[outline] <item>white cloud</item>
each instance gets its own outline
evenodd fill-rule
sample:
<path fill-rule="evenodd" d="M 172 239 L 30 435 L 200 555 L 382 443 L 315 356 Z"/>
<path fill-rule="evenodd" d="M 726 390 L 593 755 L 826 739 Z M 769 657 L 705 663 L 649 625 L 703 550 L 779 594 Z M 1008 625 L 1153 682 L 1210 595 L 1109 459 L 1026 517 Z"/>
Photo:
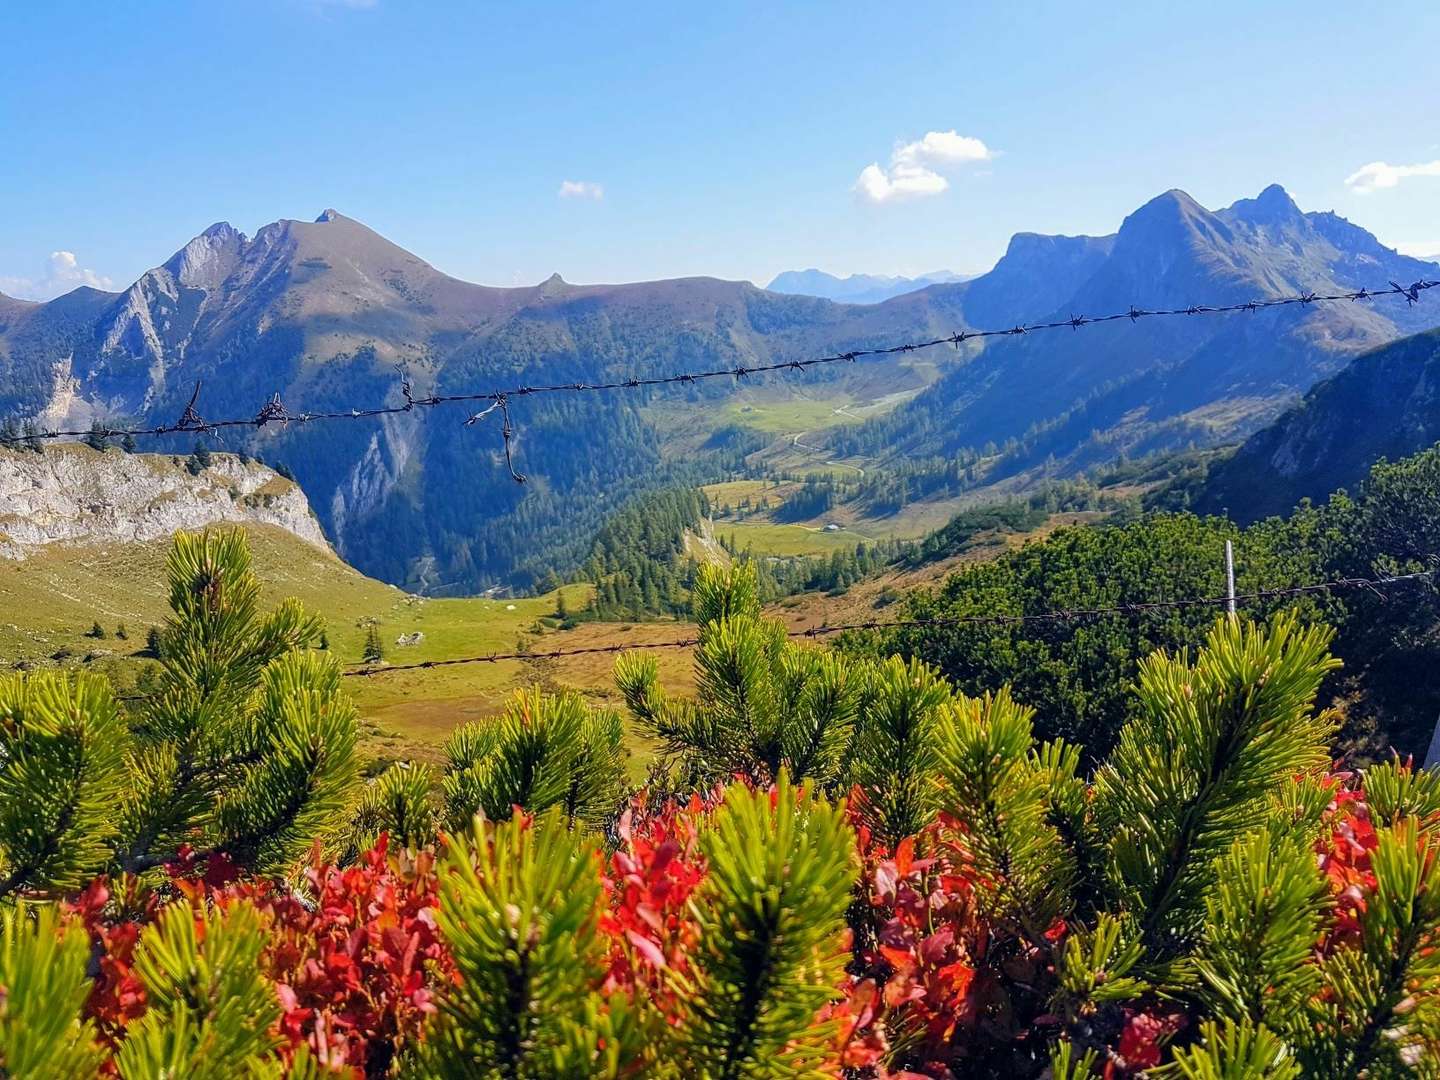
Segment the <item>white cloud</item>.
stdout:
<path fill-rule="evenodd" d="M 558 192 L 559 198 L 575 198 L 596 201 L 603 199 L 604 195 L 603 185 L 589 181 L 567 180 L 561 182 Z"/>
<path fill-rule="evenodd" d="M 878 163 L 872 163 L 863 169 L 855 184 L 855 191 L 870 202 L 881 203 L 897 199 L 937 195 L 948 189 L 949 183 L 945 177 L 934 171 L 922 166 L 910 166 L 892 165 L 889 170 L 882 169 Z"/>
<path fill-rule="evenodd" d="M 23 299 L 46 300 L 65 294 L 80 286 L 89 286 L 104 290 L 113 289 L 113 283 L 110 278 L 79 265 L 76 255 L 68 251 L 60 250 L 50 253 L 44 272 L 36 277 L 0 276 L 0 292 Z"/>
<path fill-rule="evenodd" d="M 1382 161 L 1366 164 L 1345 179 L 1345 185 L 1360 194 L 1368 194 L 1381 189 L 1395 188 L 1403 179 L 1420 176 L 1429 177 L 1440 177 L 1440 159 L 1431 162 L 1408 165 L 1393 165 Z"/>
<path fill-rule="evenodd" d="M 960 135 L 952 130 L 947 132 L 929 132 L 920 140 L 903 145 L 897 148 L 892 159 L 896 165 L 913 165 L 939 168 L 989 160 L 995 155 L 980 139 Z"/>
<path fill-rule="evenodd" d="M 937 195 L 948 189 L 950 181 L 942 174 L 963 166 L 992 159 L 995 153 L 979 139 L 952 131 L 929 131 L 919 140 L 898 145 L 893 152 L 889 168 L 883 168 L 876 162 L 864 167 L 853 188 L 859 196 L 873 203 Z"/>

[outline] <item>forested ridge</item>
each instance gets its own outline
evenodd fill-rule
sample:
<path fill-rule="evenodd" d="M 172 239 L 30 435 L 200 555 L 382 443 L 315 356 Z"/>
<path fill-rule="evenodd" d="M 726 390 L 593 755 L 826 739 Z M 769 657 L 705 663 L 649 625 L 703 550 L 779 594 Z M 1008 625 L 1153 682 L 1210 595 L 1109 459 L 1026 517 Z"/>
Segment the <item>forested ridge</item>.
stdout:
<path fill-rule="evenodd" d="M 1378 462 L 1356 494 L 1337 493 L 1322 505 L 1303 504 L 1292 513 L 1241 528 L 1224 518 L 1158 511 L 1120 524 L 1066 528 L 996 559 L 963 567 L 933 588 L 906 597 L 901 616 L 918 619 L 1023 614 L 1225 595 L 1224 542 L 1234 542 L 1237 589 L 1241 594 L 1332 580 L 1431 569 L 1440 546 L 1440 451 L 1439 446 L 1396 463 Z M 1107 748 L 1134 705 L 1128 693 L 1140 659 L 1156 648 L 1194 647 L 1213 617 L 1205 608 L 1172 608 L 1020 625 L 971 625 L 896 630 L 872 644 L 882 652 L 897 651 L 935 663 L 959 686 L 975 693 L 1007 684 L 1041 712 L 1044 735 L 1079 740 L 1094 748 Z M 1345 704 L 1340 746 L 1363 761 L 1384 757 L 1392 746 L 1407 754 L 1423 754 L 1440 707 L 1440 683 L 1414 677 L 1440 661 L 1440 592 L 1423 582 L 1401 594 L 1384 596 L 1358 590 L 1248 602 L 1246 614 L 1262 619 L 1292 608 L 1338 628 L 1334 649 L 1345 665 L 1326 678 L 1325 692 Z"/>

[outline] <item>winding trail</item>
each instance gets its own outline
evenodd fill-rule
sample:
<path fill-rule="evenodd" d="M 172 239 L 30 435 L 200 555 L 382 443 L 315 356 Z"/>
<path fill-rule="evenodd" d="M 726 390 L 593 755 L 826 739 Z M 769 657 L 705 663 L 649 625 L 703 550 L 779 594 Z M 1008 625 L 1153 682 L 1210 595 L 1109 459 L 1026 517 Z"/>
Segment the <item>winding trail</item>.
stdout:
<path fill-rule="evenodd" d="M 803 431 L 790 435 L 792 447 L 801 450 L 822 455 L 828 453 L 828 449 L 801 442 L 801 438 L 809 432 Z M 840 467 L 854 469 L 862 478 L 865 474 L 865 470 L 861 467 L 833 459 L 825 459 L 824 464 Z"/>

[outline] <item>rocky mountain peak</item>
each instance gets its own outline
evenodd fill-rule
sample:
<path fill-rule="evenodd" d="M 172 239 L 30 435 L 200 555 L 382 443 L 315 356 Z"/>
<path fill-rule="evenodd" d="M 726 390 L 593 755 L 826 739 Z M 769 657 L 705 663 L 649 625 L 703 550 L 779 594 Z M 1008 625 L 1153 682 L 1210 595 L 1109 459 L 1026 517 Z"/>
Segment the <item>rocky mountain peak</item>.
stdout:
<path fill-rule="evenodd" d="M 1148 201 L 1125 218 L 1117 234 L 1118 241 L 1124 242 L 1135 237 L 1150 241 L 1173 238 L 1176 230 L 1193 228 L 1195 224 L 1214 218 L 1212 214 L 1187 193 L 1179 189 L 1171 189 Z"/>
<path fill-rule="evenodd" d="M 1224 212 L 1230 217 L 1256 225 L 1279 225 L 1303 222 L 1305 216 L 1285 189 L 1280 184 L 1270 184 L 1254 198 L 1239 200 Z"/>
<path fill-rule="evenodd" d="M 206 228 L 198 237 L 225 240 L 230 240 L 235 238 L 244 239 L 244 235 L 237 230 L 227 221 L 219 221 Z"/>
<path fill-rule="evenodd" d="M 244 252 L 247 242 L 246 237 L 226 222 L 220 222 L 211 226 L 189 242 L 161 268 L 168 272 L 179 286 L 214 292 L 234 269 Z"/>
<path fill-rule="evenodd" d="M 327 223 L 334 222 L 342 217 L 337 210 L 331 208 L 327 208 L 319 214 L 315 220 L 315 224 Z"/>

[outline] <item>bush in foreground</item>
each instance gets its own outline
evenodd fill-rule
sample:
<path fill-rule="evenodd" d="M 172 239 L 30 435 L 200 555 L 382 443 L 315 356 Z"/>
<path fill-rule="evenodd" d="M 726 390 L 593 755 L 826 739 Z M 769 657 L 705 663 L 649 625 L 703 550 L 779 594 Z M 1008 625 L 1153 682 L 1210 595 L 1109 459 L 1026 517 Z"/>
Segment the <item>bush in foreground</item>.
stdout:
<path fill-rule="evenodd" d="M 33 677 L 0 685 L 0 853 L 8 907 L 0 934 L 0 1066 L 14 1076 L 869 1077 L 1328 1077 L 1433 1075 L 1440 1067 L 1440 779 L 1393 762 L 1355 774 L 1333 771 L 1326 749 L 1334 724 L 1313 702 L 1328 669 L 1327 634 L 1280 617 L 1268 629 L 1224 619 L 1196 655 L 1156 653 L 1141 664 L 1134 717 L 1088 776 L 1078 746 L 1032 739 L 1032 713 L 1004 692 L 975 699 L 953 691 L 925 668 L 895 661 L 857 666 L 781 642 L 751 602 L 748 579 L 716 572 L 701 587 L 700 694 L 693 702 L 664 698 L 636 660 L 620 666 L 629 707 L 665 739 L 671 767 L 656 775 L 676 796 L 653 790 L 618 804 L 613 716 L 561 699 L 522 697 L 503 718 L 457 735 L 438 793 L 426 770 L 401 766 L 341 792 L 327 747 L 342 747 L 346 705 L 296 637 L 294 616 L 261 620 L 225 603 L 245 577 L 190 558 L 177 561 L 176 620 L 162 643 L 171 682 L 161 701 L 126 719 L 94 681 Z M 132 807 L 128 776 L 144 768 L 149 813 L 170 822 L 138 860 L 104 828 L 106 806 Z M 222 743 L 190 758 L 193 785 L 160 784 L 203 731 Z M 275 798 L 299 806 L 284 830 L 235 828 L 265 815 Z M 739 780 L 717 775 L 704 756 L 722 753 Z M 197 763 L 223 762 L 205 784 Z"/>

